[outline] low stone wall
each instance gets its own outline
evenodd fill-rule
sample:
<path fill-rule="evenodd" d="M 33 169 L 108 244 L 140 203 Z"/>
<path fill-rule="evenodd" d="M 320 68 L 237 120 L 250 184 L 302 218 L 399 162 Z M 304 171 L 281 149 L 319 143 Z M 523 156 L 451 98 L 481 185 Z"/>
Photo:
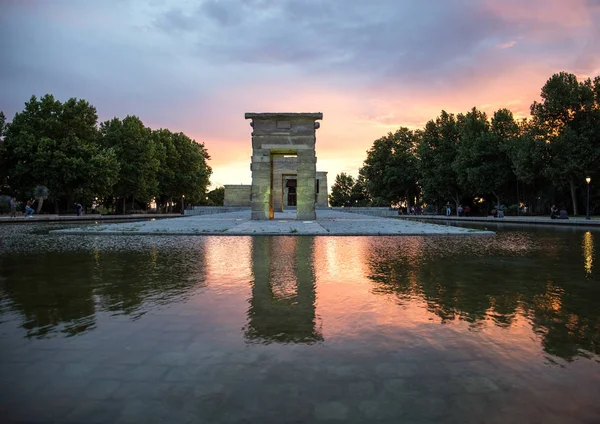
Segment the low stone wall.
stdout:
<path fill-rule="evenodd" d="M 246 211 L 244 210 L 250 211 L 250 206 L 194 206 L 190 209 L 185 209 L 185 216 L 204 215 L 231 212 Z"/>
<path fill-rule="evenodd" d="M 348 213 L 353 213 L 367 215 L 382 217 L 394 217 L 398 216 L 398 210 L 393 208 L 387 207 L 331 207 L 330 210 Z"/>
<path fill-rule="evenodd" d="M 596 219 L 586 220 L 585 218 L 551 219 L 547 216 L 530 216 L 495 218 L 491 216 L 459 217 L 455 215 L 450 216 L 440 215 L 400 215 L 399 218 L 409 220 L 458 222 L 483 222 L 501 224 L 517 224 L 540 225 L 567 226 L 591 226 L 600 227 L 600 219 Z"/>

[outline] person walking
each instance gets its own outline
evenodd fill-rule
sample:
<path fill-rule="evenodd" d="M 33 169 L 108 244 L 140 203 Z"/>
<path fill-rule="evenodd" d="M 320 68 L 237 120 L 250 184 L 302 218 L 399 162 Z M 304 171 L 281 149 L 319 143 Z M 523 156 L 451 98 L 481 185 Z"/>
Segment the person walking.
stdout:
<path fill-rule="evenodd" d="M 451 214 L 452 209 L 450 204 L 451 203 L 447 202 L 446 207 L 446 216 L 450 216 Z"/>
<path fill-rule="evenodd" d="M 81 204 L 79 203 L 77 203 L 76 206 L 77 216 L 82 216 L 83 208 Z"/>
<path fill-rule="evenodd" d="M 16 218 L 16 199 L 13 195 L 9 201 L 10 209 L 10 214 L 11 218 Z"/>

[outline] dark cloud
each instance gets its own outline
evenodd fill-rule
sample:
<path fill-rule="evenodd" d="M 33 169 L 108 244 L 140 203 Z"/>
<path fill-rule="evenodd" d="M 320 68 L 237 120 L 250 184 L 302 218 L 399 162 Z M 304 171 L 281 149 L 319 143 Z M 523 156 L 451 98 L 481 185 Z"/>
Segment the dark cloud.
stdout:
<path fill-rule="evenodd" d="M 600 26 L 587 25 L 585 30 L 576 26 L 578 14 L 569 14 L 568 24 L 561 25 L 559 0 L 506 0 L 511 7 L 500 7 L 495 0 L 414 1 L 410 0 L 212 0 L 193 1 L 155 0 L 150 3 L 142 0 L 83 2 L 65 0 L 61 2 L 9 3 L 8 12 L 0 15 L 0 49 L 4 52 L 0 88 L 4 92 L 51 90 L 55 87 L 82 87 L 86 93 L 97 91 L 96 97 L 104 97 L 108 86 L 114 94 L 145 99 L 203 99 L 225 87 L 266 82 L 280 89 L 291 81 L 314 80 L 321 85 L 366 92 L 373 88 L 387 94 L 417 87 L 423 92 L 441 87 L 447 90 L 495 76 L 528 63 L 544 62 L 568 70 L 570 65 L 581 73 L 589 72 L 598 62 L 589 58 L 598 56 Z M 572 0 L 588 12 L 581 21 L 599 22 L 598 0 Z M 550 13 L 541 13 L 535 6 L 547 1 L 554 5 Z"/>
<path fill-rule="evenodd" d="M 156 27 L 170 33 L 174 33 L 184 31 L 191 31 L 195 28 L 196 21 L 193 16 L 188 15 L 179 9 L 170 9 L 159 17 L 155 22 Z"/>
<path fill-rule="evenodd" d="M 217 0 L 206 0 L 201 5 L 199 11 L 215 21 L 219 24 L 225 26 L 235 25 L 241 23 L 240 7 L 230 7 L 224 2 Z"/>
<path fill-rule="evenodd" d="M 292 65 L 302 66 L 309 72 L 327 70 L 349 74 L 368 72 L 373 76 L 384 77 L 434 74 L 456 66 L 468 66 L 480 50 L 513 36 L 510 29 L 502 26 L 500 21 L 467 1 L 443 2 L 426 1 L 419 3 L 395 0 L 367 3 L 351 0 L 343 1 L 306 1 L 282 0 L 277 2 L 244 0 L 217 1 L 209 0 L 190 12 L 195 24 L 196 54 L 224 63 L 242 63 Z M 162 30 L 190 29 L 190 21 L 180 19 L 185 13 L 176 9 L 165 13 L 157 19 Z M 468 5 L 469 13 L 464 13 Z"/>
<path fill-rule="evenodd" d="M 263 0 L 207 0 L 188 12 L 196 24 L 193 32 L 196 40 L 193 48 L 196 54 L 222 64 L 247 64 L 293 66 L 306 73 L 320 72 L 325 77 L 351 78 L 356 77 L 389 82 L 414 78 L 451 79 L 466 77 L 474 70 L 491 61 L 496 70 L 526 60 L 539 60 L 551 47 L 536 43 L 520 52 L 529 32 L 552 32 L 555 44 L 566 50 L 577 42 L 572 32 L 561 37 L 562 28 L 554 22 L 532 22 L 535 17 L 521 21 L 513 21 L 487 8 L 484 2 L 461 0 L 446 2 L 427 0 L 420 2 L 396 0 L 380 0 L 376 2 L 319 0 L 298 1 L 294 0 L 267 1 Z M 496 55 L 499 45 L 512 49 L 510 54 Z M 163 23 L 167 15 L 180 12 L 169 11 L 157 19 Z M 171 20 L 172 27 L 177 27 L 177 21 Z"/>

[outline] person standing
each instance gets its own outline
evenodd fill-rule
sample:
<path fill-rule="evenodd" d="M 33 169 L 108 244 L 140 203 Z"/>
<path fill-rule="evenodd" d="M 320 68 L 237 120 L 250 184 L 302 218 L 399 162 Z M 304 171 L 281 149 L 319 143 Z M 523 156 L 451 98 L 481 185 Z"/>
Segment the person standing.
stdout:
<path fill-rule="evenodd" d="M 77 216 L 82 216 L 83 207 L 82 206 L 80 203 L 77 203 L 76 206 Z"/>
<path fill-rule="evenodd" d="M 11 218 L 16 218 L 16 199 L 13 195 L 9 201 Z"/>
<path fill-rule="evenodd" d="M 447 202 L 446 207 L 446 216 L 450 216 L 451 214 L 451 210 L 452 212 L 451 206 L 449 202 Z"/>

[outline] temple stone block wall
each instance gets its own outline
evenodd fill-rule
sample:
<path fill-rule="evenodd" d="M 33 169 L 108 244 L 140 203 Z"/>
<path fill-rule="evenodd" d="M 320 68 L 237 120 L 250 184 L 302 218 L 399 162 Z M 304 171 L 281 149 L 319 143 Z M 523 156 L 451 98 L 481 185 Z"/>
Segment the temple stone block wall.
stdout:
<path fill-rule="evenodd" d="M 311 220 L 316 219 L 315 205 L 318 199 L 315 188 L 316 172 L 315 137 L 319 124 L 316 120 L 322 119 L 322 113 L 245 113 L 245 119 L 252 119 L 252 145 L 253 149 L 251 169 L 252 173 L 251 206 L 253 220 L 273 219 L 274 211 L 283 209 L 283 174 L 276 174 L 274 164 L 287 155 L 295 155 L 297 160 L 296 171 L 296 185 L 297 219 Z"/>
<path fill-rule="evenodd" d="M 251 185 L 224 185 L 224 206 L 251 206 Z"/>

